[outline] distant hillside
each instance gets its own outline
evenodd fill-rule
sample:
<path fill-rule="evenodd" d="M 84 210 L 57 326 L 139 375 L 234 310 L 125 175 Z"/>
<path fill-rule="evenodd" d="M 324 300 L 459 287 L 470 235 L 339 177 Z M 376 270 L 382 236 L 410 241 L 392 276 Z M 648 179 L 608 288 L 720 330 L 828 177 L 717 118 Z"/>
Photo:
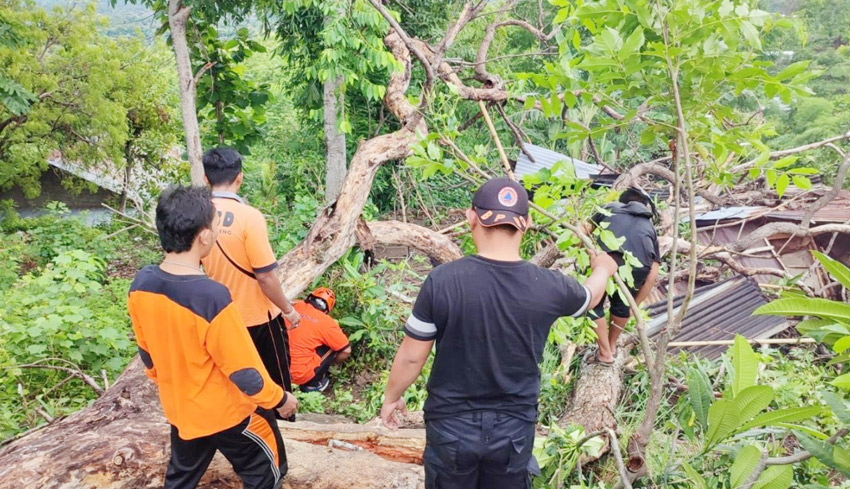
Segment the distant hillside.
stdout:
<path fill-rule="evenodd" d="M 94 0 L 97 5 L 97 12 L 109 19 L 109 26 L 104 32 L 111 36 L 133 35 L 140 30 L 147 39 L 151 39 L 159 26 L 158 22 L 154 19 L 153 12 L 144 6 L 125 4 L 123 0 L 117 0 L 114 9 L 110 4 L 110 0 Z M 35 0 L 37 4 L 48 10 L 57 7 L 66 8 L 70 5 L 79 5 L 84 2 L 71 0 Z"/>

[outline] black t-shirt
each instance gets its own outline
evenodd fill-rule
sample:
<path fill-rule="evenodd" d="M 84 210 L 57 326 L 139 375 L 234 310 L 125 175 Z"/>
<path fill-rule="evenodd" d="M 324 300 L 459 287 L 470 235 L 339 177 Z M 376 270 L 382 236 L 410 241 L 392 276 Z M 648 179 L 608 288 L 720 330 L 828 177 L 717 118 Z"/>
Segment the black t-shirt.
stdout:
<path fill-rule="evenodd" d="M 427 388 L 429 394 L 425 404 L 425 420 L 437 419 L 475 411 L 498 411 L 532 422 L 536 421 L 540 379 L 539 365 L 551 325 L 561 316 L 578 316 L 585 313 L 591 300 L 591 291 L 574 279 L 524 261 L 506 262 L 492 260 L 477 256 L 469 256 L 438 267 L 431 272 L 423 284 L 412 313 L 405 326 L 406 335 L 418 340 L 436 340 L 436 355 Z"/>
<path fill-rule="evenodd" d="M 654 262 L 660 262 L 660 256 L 657 233 L 652 222 L 652 212 L 644 205 L 638 202 L 629 202 L 628 204 L 614 203 L 605 206 L 606 210 L 610 212 L 611 216 L 606 216 L 600 213 L 592 218 L 597 225 L 603 222 L 609 223 L 607 229 L 619 238 L 626 238 L 620 249 L 630 251 L 645 267 L 651 267 Z M 612 255 L 620 265 L 624 264 L 622 257 L 616 250 L 612 250 L 600 242 L 600 247 L 607 252 L 614 252 Z"/>

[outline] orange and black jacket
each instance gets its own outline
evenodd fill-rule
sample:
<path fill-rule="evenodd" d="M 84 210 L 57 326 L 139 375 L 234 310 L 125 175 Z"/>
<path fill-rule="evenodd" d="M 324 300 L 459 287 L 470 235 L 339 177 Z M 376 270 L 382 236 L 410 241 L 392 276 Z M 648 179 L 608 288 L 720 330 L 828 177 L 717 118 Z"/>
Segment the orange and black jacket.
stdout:
<path fill-rule="evenodd" d="M 139 271 L 132 283 L 128 299 L 128 308 L 142 359 L 148 376 L 157 383 L 163 410 L 169 422 L 177 427 L 180 438 L 188 440 L 213 434 L 238 425 L 258 407 L 272 409 L 283 405 L 286 393 L 271 380 L 226 287 L 202 275 L 172 275 L 155 266 L 148 266 Z"/>

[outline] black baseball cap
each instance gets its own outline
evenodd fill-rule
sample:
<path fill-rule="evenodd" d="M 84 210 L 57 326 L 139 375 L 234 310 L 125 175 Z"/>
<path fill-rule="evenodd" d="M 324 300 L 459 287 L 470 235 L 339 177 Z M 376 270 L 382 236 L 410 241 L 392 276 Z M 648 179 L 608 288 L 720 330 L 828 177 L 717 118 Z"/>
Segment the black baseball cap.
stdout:
<path fill-rule="evenodd" d="M 477 214 L 482 225 L 488 227 L 509 224 L 521 231 L 526 231 L 528 224 L 528 194 L 525 188 L 517 182 L 507 178 L 500 177 L 491 179 L 483 184 L 475 193 L 472 200 L 472 206 Z"/>

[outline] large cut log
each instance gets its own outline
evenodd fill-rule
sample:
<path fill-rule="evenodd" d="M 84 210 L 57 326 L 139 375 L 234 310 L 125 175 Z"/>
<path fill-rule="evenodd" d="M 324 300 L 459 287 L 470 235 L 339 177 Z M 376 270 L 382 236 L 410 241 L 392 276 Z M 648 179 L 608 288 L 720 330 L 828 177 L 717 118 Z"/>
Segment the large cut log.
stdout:
<path fill-rule="evenodd" d="M 560 426 L 566 426 L 571 424 L 583 426 L 586 434 L 603 431 L 607 429 L 616 430 L 617 425 L 614 413 L 622 391 L 624 365 L 629 357 L 625 347 L 621 343 L 613 365 L 591 364 L 582 361 L 580 376 L 576 379 L 576 387 L 568 409 L 559 421 Z M 604 436 L 605 444 L 600 454 L 607 452 L 609 448 L 608 436 Z"/>
<path fill-rule="evenodd" d="M 167 423 L 158 403 L 154 384 L 145 377 L 141 363 L 137 357 L 126 370 L 111 389 L 91 406 L 12 443 L 0 451 L 0 488 L 79 489 L 136 489 L 161 487 L 169 453 Z M 291 469 L 284 486 L 291 489 L 310 488 L 381 488 L 418 489 L 423 483 L 422 468 L 418 465 L 388 461 L 368 451 L 357 452 L 334 449 L 290 440 L 285 441 Z M 199 487 L 221 489 L 238 488 L 242 485 L 224 458 L 217 457 Z"/>

